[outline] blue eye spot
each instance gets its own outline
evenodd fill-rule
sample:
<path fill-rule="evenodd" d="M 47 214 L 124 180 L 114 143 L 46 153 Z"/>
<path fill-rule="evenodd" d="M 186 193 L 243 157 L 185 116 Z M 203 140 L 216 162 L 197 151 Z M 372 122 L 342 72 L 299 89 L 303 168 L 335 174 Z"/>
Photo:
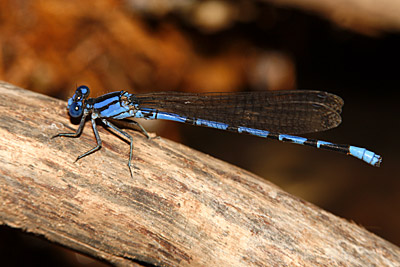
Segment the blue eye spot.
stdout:
<path fill-rule="evenodd" d="M 79 86 L 76 91 L 79 92 L 80 92 L 81 95 L 85 96 L 85 97 L 89 95 L 90 91 L 88 87 L 84 85 L 80 86 Z"/>
<path fill-rule="evenodd" d="M 80 103 L 75 102 L 73 103 L 69 106 L 69 112 L 70 116 L 76 118 L 81 116 L 82 114 L 82 104 Z"/>

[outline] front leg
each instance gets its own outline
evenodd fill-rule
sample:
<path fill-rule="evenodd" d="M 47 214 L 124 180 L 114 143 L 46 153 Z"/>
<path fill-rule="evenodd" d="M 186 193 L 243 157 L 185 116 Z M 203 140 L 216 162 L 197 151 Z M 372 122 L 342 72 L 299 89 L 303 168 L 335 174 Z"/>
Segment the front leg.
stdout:
<path fill-rule="evenodd" d="M 88 114 L 84 113 L 81 119 L 80 124 L 76 132 L 74 133 L 60 133 L 51 137 L 52 140 L 53 138 L 63 136 L 67 137 L 71 137 L 75 138 L 79 136 L 82 132 L 85 122 L 87 115 Z"/>

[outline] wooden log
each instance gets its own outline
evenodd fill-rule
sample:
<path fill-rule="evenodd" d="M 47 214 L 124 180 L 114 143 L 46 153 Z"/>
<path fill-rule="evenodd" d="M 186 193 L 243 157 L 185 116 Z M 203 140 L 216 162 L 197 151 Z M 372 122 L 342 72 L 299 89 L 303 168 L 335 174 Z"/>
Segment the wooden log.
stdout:
<path fill-rule="evenodd" d="M 127 167 L 129 146 L 109 132 L 99 126 L 104 148 L 99 151 L 74 163 L 76 157 L 94 146 L 95 142 L 91 127 L 87 125 L 80 139 L 66 138 L 49 139 L 59 132 L 73 131 L 78 127 L 70 123 L 65 106 L 65 102 L 15 87 L 6 83 L 0 83 L 0 223 L 42 236 L 52 241 L 121 266 L 149 264 L 165 266 L 400 266 L 400 248 L 353 223 L 340 218 L 283 191 L 276 186 L 246 171 L 171 141 L 160 138 L 148 140 L 139 133 L 131 132 L 135 140 L 132 179 Z"/>

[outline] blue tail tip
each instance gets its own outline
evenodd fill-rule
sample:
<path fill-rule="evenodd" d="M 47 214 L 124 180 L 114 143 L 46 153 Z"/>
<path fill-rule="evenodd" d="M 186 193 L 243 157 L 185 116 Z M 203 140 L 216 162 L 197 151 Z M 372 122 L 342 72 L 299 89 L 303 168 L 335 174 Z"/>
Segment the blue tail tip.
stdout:
<path fill-rule="evenodd" d="M 376 154 L 375 153 L 364 148 L 354 147 L 356 146 L 350 146 L 349 150 L 351 155 L 362 160 L 367 163 L 373 166 L 378 167 L 379 167 L 382 161 L 382 157 L 380 155 Z"/>

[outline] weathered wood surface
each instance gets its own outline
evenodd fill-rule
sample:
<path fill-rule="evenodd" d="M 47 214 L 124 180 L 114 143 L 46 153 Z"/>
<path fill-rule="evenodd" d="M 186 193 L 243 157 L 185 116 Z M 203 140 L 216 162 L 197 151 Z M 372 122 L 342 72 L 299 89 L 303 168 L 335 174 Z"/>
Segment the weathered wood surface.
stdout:
<path fill-rule="evenodd" d="M 357 225 L 335 216 L 291 195 L 250 173 L 176 143 L 160 138 L 148 140 L 140 134 L 132 131 L 135 139 L 134 154 L 134 176 L 132 180 L 126 165 L 129 146 L 104 129 L 100 129 L 104 147 L 100 151 L 74 163 L 76 156 L 89 149 L 95 144 L 92 130 L 88 123 L 79 139 L 62 138 L 49 139 L 59 132 L 72 131 L 78 127 L 71 124 L 66 112 L 65 102 L 24 90 L 5 83 L 0 83 L 0 223 L 44 236 L 50 240 L 90 255 L 105 259 L 117 265 L 139 265 L 143 262 L 165 266 L 400 266 L 400 249 Z"/>

